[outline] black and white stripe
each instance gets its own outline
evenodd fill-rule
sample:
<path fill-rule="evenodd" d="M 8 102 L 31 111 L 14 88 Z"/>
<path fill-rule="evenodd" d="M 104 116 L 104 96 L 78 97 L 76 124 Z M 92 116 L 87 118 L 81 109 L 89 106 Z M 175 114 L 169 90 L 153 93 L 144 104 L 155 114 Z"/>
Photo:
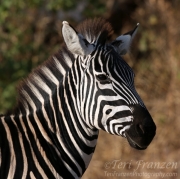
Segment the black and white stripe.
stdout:
<path fill-rule="evenodd" d="M 109 133 L 119 135 L 126 137 L 125 133 L 132 125 L 134 118 L 132 105 L 138 104 L 145 108 L 143 103 L 134 88 L 134 75 L 131 69 L 118 54 L 114 45 L 119 43 L 105 44 L 106 39 L 112 31 L 110 25 L 100 18 L 93 21 L 88 21 L 79 27 L 79 35 L 67 22 L 63 22 L 63 35 L 67 48 L 63 46 L 62 50 L 38 68 L 20 85 L 18 103 L 13 114 L 1 116 L 0 121 L 0 178 L 17 179 L 24 178 L 40 179 L 80 178 L 88 166 L 96 146 L 99 129 L 103 129 Z M 119 41 L 122 49 L 122 40 L 120 35 Z M 127 34 L 129 39 L 131 34 Z"/>

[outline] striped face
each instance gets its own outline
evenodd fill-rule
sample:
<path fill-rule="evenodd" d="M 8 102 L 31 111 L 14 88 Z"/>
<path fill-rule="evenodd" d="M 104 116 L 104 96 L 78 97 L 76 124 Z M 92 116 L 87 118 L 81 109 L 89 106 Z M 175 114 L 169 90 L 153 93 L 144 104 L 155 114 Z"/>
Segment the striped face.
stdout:
<path fill-rule="evenodd" d="M 83 112 L 88 119 L 85 120 L 90 122 L 91 125 L 96 127 L 96 128 L 105 130 L 109 133 L 114 134 L 125 136 L 125 131 L 129 129 L 132 124 L 133 120 L 133 110 L 130 106 L 130 104 L 138 104 L 139 102 L 134 89 L 134 75 L 131 69 L 119 56 L 112 47 L 108 47 L 105 50 L 104 47 L 99 47 L 95 52 L 91 54 L 92 58 L 87 60 L 86 64 L 89 63 L 89 67 L 85 70 L 83 77 L 82 89 L 87 90 L 86 92 L 82 93 L 83 95 L 82 99 L 87 102 L 80 108 L 84 110 Z M 83 98 L 91 98 L 91 100 L 86 100 Z M 86 84 L 89 84 L 89 86 L 85 88 Z M 91 110 L 88 110 L 90 106 Z M 89 112 L 89 114 L 85 113 Z"/>
<path fill-rule="evenodd" d="M 62 33 L 66 44 L 69 50 L 75 56 L 77 63 L 75 69 L 79 75 L 77 78 L 80 82 L 77 88 L 77 102 L 81 116 L 90 128 L 102 129 L 112 134 L 120 135 L 127 138 L 128 141 L 131 146 L 137 149 L 145 149 L 150 143 L 155 135 L 156 127 L 150 115 L 136 91 L 134 87 L 134 74 L 132 70 L 120 56 L 126 54 L 129 49 L 132 40 L 136 33 L 138 28 L 138 24 L 133 30 L 118 37 L 110 44 L 106 44 L 107 33 L 109 33 L 111 28 L 108 24 L 101 20 L 99 21 L 94 21 L 86 22 L 81 28 L 81 33 L 76 32 L 65 20 L 63 23 Z"/>
<path fill-rule="evenodd" d="M 82 101 L 81 105 L 81 113 L 86 122 L 98 129 L 102 129 L 106 131 L 111 134 L 120 135 L 127 138 L 131 146 L 132 146 L 138 149 L 142 149 L 146 148 L 154 136 L 155 130 L 155 126 L 153 121 L 142 101 L 136 91 L 134 87 L 134 74 L 132 70 L 129 66 L 114 49 L 112 45 L 106 46 L 99 46 L 90 56 L 86 58 L 82 64 L 82 68 L 85 73 L 82 75 L 80 92 Z"/>

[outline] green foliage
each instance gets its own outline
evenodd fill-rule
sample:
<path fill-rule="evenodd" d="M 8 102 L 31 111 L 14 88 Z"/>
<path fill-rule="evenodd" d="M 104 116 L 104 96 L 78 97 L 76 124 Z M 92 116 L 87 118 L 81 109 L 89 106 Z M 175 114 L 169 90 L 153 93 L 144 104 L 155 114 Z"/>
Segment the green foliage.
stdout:
<path fill-rule="evenodd" d="M 76 5 L 82 1 L 85 1 L 86 6 L 83 13 L 85 17 L 94 16 L 98 16 L 102 15 L 105 11 L 105 4 L 100 0 L 55 0 L 57 1 L 51 0 L 47 1 L 41 0 L 31 0 L 27 1 L 21 0 L 0 0 L 0 114 L 5 112 L 11 109 L 15 106 L 16 97 L 17 95 L 16 91 L 16 87 L 18 83 L 21 79 L 26 77 L 31 71 L 34 68 L 45 60 L 59 49 L 61 43 L 60 34 L 61 28 L 59 24 L 57 15 L 59 11 L 70 11 L 71 9 L 75 9 Z"/>
<path fill-rule="evenodd" d="M 84 12 L 84 15 L 88 17 L 95 17 L 100 16 L 106 12 L 106 5 L 103 1 L 99 0 L 100 1 L 96 0 L 88 0 L 89 2 L 86 8 L 88 9 L 88 10 Z"/>
<path fill-rule="evenodd" d="M 59 0 L 53 1 L 55 0 L 50 0 L 47 4 L 47 9 L 52 10 L 56 10 L 54 11 L 62 9 L 67 10 L 72 8 L 76 6 L 76 4 L 80 1 L 78 0 Z"/>

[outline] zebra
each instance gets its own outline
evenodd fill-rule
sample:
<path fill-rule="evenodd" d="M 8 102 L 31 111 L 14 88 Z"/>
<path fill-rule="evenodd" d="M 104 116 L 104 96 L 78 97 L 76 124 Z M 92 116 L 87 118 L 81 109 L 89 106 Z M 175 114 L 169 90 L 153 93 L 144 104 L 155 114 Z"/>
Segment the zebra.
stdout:
<path fill-rule="evenodd" d="M 138 24 L 133 30 L 118 37 L 113 41 L 108 41 L 114 32 L 109 22 L 101 18 L 94 19 L 86 20 L 75 29 L 66 21 L 62 21 L 62 35 L 65 42 L 60 51 L 55 54 L 37 68 L 25 79 L 18 85 L 18 93 L 17 104 L 12 113 L 0 116 L 0 178 L 6 179 L 54 179 L 52 178 L 61 179 L 81 178 L 88 166 L 96 147 L 99 131 L 101 129 L 113 135 L 117 135 L 126 138 L 132 148 L 141 150 L 146 149 L 151 142 L 155 135 L 156 130 L 156 126 L 152 118 L 140 97 L 136 91 L 134 85 L 134 73 L 130 66 L 121 57 L 127 53 L 138 28 Z"/>

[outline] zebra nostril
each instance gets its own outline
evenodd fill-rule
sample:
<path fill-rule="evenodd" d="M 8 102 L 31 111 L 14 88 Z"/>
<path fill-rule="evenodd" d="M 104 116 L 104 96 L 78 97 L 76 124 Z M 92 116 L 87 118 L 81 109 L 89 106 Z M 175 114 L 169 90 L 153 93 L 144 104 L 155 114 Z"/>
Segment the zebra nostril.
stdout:
<path fill-rule="evenodd" d="M 144 131 L 142 124 L 137 124 L 136 126 L 136 130 L 138 134 L 143 135 L 144 135 L 145 132 Z"/>
<path fill-rule="evenodd" d="M 113 109 L 109 109 L 106 111 L 106 115 L 110 114 L 112 110 Z"/>

